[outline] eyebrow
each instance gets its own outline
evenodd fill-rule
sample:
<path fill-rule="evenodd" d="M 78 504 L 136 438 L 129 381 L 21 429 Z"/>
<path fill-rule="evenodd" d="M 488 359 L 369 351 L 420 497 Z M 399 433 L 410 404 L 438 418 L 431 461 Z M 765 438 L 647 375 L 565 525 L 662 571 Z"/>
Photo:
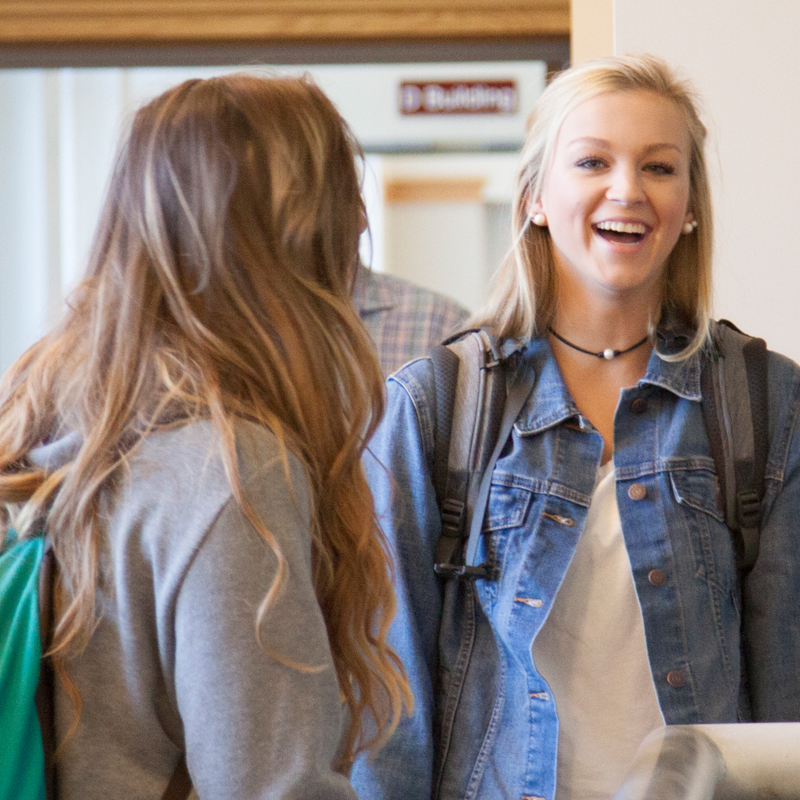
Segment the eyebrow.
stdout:
<path fill-rule="evenodd" d="M 579 137 L 567 143 L 569 147 L 581 144 L 588 144 L 600 147 L 607 147 L 611 144 L 606 140 L 593 137 Z M 666 143 L 657 143 L 650 145 L 645 148 L 646 153 L 652 152 L 658 150 L 667 148 L 675 150 L 680 153 L 683 152 L 681 148 L 673 143 L 664 142 Z"/>

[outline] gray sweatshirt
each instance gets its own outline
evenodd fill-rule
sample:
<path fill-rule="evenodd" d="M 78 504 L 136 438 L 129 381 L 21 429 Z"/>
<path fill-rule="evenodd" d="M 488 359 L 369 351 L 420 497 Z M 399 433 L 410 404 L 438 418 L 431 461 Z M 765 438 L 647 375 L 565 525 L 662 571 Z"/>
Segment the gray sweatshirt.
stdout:
<path fill-rule="evenodd" d="M 84 703 L 77 732 L 67 743 L 58 773 L 61 800 L 158 800 L 183 749 L 195 789 L 200 800 L 253 800 L 264 798 L 356 800 L 349 782 L 330 768 L 339 746 L 344 717 L 324 621 L 311 584 L 308 487 L 299 463 L 291 456 L 289 485 L 273 434 L 250 423 L 242 423 L 236 433 L 242 482 L 248 500 L 280 544 L 290 569 L 283 593 L 262 622 L 261 635 L 268 649 L 285 659 L 318 668 L 308 673 L 283 665 L 260 647 L 256 639 L 256 612 L 276 572 L 277 559 L 232 499 L 211 425 L 202 421 L 149 436 L 131 459 L 129 474 L 114 495 L 108 530 L 114 585 L 100 594 L 103 616 L 84 653 L 69 668 Z M 32 452 L 34 462 L 55 467 L 73 454 L 79 441 L 73 435 Z M 56 715 L 59 739 L 65 734 L 74 716 L 65 692 L 57 686 Z"/>

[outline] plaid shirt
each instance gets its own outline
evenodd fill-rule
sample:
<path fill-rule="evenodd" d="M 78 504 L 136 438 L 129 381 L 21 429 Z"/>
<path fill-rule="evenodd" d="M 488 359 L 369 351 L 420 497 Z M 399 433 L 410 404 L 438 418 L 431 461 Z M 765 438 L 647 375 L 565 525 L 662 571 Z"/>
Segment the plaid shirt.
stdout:
<path fill-rule="evenodd" d="M 460 329 L 470 312 L 451 299 L 393 276 L 372 272 L 364 267 L 359 267 L 353 298 L 354 305 L 373 341 L 384 374 L 389 375 L 410 360 L 427 355 L 446 337 Z"/>

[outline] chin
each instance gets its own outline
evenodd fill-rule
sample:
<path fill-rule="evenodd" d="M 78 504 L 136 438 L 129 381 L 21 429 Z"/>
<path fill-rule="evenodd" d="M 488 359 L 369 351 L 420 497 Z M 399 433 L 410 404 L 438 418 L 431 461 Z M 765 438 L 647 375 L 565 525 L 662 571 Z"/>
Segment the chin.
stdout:
<path fill-rule="evenodd" d="M 605 292 L 623 297 L 630 295 L 636 296 L 641 301 L 645 301 L 649 295 L 655 296 L 660 296 L 661 288 L 661 282 L 651 276 L 633 276 L 629 274 L 619 275 L 612 275 L 606 274 L 598 282 Z"/>

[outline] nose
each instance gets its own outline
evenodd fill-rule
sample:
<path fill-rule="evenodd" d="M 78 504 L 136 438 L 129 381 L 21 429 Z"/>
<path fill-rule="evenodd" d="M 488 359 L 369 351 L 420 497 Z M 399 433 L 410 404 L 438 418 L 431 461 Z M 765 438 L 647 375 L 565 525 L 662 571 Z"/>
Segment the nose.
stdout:
<path fill-rule="evenodd" d="M 610 174 L 611 179 L 607 192 L 608 200 L 627 205 L 642 202 L 645 198 L 645 193 L 640 172 L 634 165 L 619 164 Z"/>

